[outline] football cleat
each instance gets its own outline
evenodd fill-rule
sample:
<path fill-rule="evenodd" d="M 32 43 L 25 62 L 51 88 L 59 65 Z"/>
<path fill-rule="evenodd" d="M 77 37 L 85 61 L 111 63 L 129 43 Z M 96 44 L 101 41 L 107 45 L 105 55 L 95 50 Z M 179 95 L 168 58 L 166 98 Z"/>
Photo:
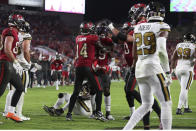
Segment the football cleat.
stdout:
<path fill-rule="evenodd" d="M 107 121 L 107 119 L 106 119 L 101 111 L 99 111 L 95 114 L 96 120 L 99 120 L 103 122 Z"/>
<path fill-rule="evenodd" d="M 129 120 L 130 118 L 130 116 L 127 116 L 122 119 L 124 120 Z"/>
<path fill-rule="evenodd" d="M 89 116 L 90 119 L 96 119 L 96 115 L 95 117 L 96 113 L 96 111 L 93 111 L 92 115 Z"/>
<path fill-rule="evenodd" d="M 55 109 L 55 114 L 58 116 L 62 115 L 64 112 L 65 111 L 61 108 L 59 109 Z"/>
<path fill-rule="evenodd" d="M 24 121 L 30 120 L 30 117 L 28 117 L 21 115 L 22 116 L 18 116 Z"/>
<path fill-rule="evenodd" d="M 111 115 L 107 115 L 106 118 L 108 120 L 115 120 L 115 118 Z"/>
<path fill-rule="evenodd" d="M 4 117 L 6 117 L 7 113 L 8 112 L 3 112 L 2 115 Z"/>
<path fill-rule="evenodd" d="M 45 105 L 44 104 L 43 108 L 50 116 L 54 116 L 55 112 L 55 111 L 54 107 L 49 107 Z"/>
<path fill-rule="evenodd" d="M 188 107 L 189 108 L 184 108 L 184 113 L 192 113 L 192 110 Z"/>
<path fill-rule="evenodd" d="M 72 114 L 71 113 L 67 113 L 66 118 L 67 121 L 71 121 L 72 119 Z"/>
<path fill-rule="evenodd" d="M 13 113 L 9 112 L 8 112 L 6 116 L 7 119 L 10 119 L 16 122 L 20 122 L 24 121 Z"/>
<path fill-rule="evenodd" d="M 183 111 L 182 113 L 181 109 L 177 108 L 176 113 L 176 115 L 183 115 Z"/>

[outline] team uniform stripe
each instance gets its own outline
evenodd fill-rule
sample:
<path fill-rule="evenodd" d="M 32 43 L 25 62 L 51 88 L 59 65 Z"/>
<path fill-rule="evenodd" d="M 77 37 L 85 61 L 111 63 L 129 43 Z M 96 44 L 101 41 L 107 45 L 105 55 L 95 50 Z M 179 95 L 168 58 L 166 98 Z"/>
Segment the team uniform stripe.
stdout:
<path fill-rule="evenodd" d="M 97 76 L 95 74 L 94 77 L 98 86 L 99 90 L 102 90 L 100 83 Z"/>
<path fill-rule="evenodd" d="M 165 100 L 165 101 L 169 101 L 170 100 L 170 96 L 169 92 L 168 87 L 165 87 L 164 82 L 165 78 L 164 78 L 163 74 L 159 74 L 157 75 L 161 85 L 162 90 Z"/>
<path fill-rule="evenodd" d="M 2 63 L 1 71 L 0 80 L 0 84 L 1 86 L 2 82 L 4 74 L 4 63 Z"/>
<path fill-rule="evenodd" d="M 78 100 L 79 104 L 83 107 L 86 112 L 90 112 L 90 110 L 84 101 L 80 100 Z"/>
<path fill-rule="evenodd" d="M 190 71 L 189 79 L 186 87 L 187 90 L 191 88 L 190 87 L 192 80 L 193 76 L 192 78 L 192 72 Z"/>
<path fill-rule="evenodd" d="M 136 83 L 136 78 L 134 78 L 133 83 L 130 90 L 133 91 L 135 87 Z"/>
<path fill-rule="evenodd" d="M 159 30 L 162 31 L 166 31 L 170 32 L 171 30 L 168 28 L 163 28 Z"/>

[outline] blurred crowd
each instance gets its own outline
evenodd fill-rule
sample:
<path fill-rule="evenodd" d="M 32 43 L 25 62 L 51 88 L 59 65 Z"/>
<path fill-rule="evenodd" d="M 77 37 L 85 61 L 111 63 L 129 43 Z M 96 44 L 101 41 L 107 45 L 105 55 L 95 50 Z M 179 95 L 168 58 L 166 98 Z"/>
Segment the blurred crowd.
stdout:
<path fill-rule="evenodd" d="M 64 23 L 60 18 L 58 15 L 51 15 L 29 14 L 23 14 L 26 19 L 31 25 L 31 30 L 32 28 L 31 34 L 33 38 L 32 40 L 31 49 L 31 56 L 32 62 L 34 62 L 40 64 L 43 68 L 42 69 L 32 73 L 33 77 L 37 79 L 37 84 L 40 85 L 51 85 L 50 65 L 55 56 L 54 56 L 49 60 L 50 55 L 48 54 L 44 54 L 35 48 L 35 47 L 40 46 L 45 46 L 54 50 L 62 55 L 62 59 L 64 63 L 64 68 L 65 70 L 67 65 L 70 65 L 71 69 L 69 73 L 70 77 L 69 75 L 70 81 L 67 83 L 72 83 L 74 78 L 74 62 L 75 46 L 74 41 L 75 43 L 75 35 L 72 34 L 76 34 L 78 33 L 73 31 L 66 25 L 64 25 Z M 169 38 L 167 42 L 167 47 L 169 58 L 171 61 L 171 57 L 175 49 L 177 43 L 180 42 L 184 34 L 191 31 L 191 32 L 195 33 L 196 29 L 196 22 L 194 22 L 189 25 L 186 26 L 186 28 L 179 28 L 179 26 L 173 27 L 172 26 L 172 31 L 169 36 Z M 119 72 L 121 73 L 121 77 L 124 77 L 126 70 L 126 64 L 125 60 L 121 54 L 123 54 L 123 47 L 120 45 L 115 45 L 114 48 L 115 66 L 117 66 L 121 69 L 118 72 L 117 76 L 119 76 Z M 9 13 L 1 12 L 0 15 L 0 29 L 1 33 L 2 31 L 6 26 L 7 28 L 7 20 Z M 40 55 L 42 55 L 43 59 L 39 59 Z M 115 79 L 119 79 L 119 77 L 112 77 Z M 79 27 L 80 26 L 76 27 L 79 31 Z"/>

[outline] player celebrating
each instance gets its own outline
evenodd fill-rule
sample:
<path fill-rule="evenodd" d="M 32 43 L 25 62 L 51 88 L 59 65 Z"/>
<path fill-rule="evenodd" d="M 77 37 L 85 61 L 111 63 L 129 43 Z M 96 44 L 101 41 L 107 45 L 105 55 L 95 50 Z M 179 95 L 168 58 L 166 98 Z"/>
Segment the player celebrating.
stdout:
<path fill-rule="evenodd" d="M 56 56 L 55 60 L 51 63 L 51 75 L 53 79 L 55 82 L 54 81 L 56 89 L 57 90 L 59 90 L 59 83 L 61 79 L 61 74 L 63 63 L 63 61 L 61 59 L 60 54 L 57 53 Z"/>
<path fill-rule="evenodd" d="M 16 115 L 20 117 L 23 120 L 29 120 L 31 119 L 22 115 L 22 109 L 24 102 L 24 96 L 27 91 L 27 89 L 29 82 L 29 75 L 28 70 L 29 70 L 31 66 L 30 57 L 30 52 L 29 54 L 31 40 L 32 38 L 30 34 L 29 35 L 30 27 L 30 26 L 28 22 L 25 22 L 25 23 L 22 30 L 20 31 L 18 36 L 19 38 L 20 47 L 18 53 L 16 57 L 20 64 L 23 68 L 23 70 L 21 76 L 23 84 L 25 88 L 25 92 L 23 92 L 17 105 L 16 111 Z M 11 99 L 13 95 L 14 91 L 15 93 L 15 89 L 11 84 L 10 87 L 11 85 L 9 93 L 7 94 L 5 107 L 4 114 L 2 115 L 6 116 L 9 107 L 11 103 Z"/>
<path fill-rule="evenodd" d="M 93 61 L 95 58 L 95 54 L 96 46 L 101 46 L 101 45 L 98 39 L 98 36 L 94 34 L 95 25 L 91 22 L 85 22 L 80 25 L 81 33 L 81 35 L 77 36 L 76 39 L 76 59 L 75 68 L 76 66 L 75 77 L 74 90 L 72 95 L 70 99 L 70 102 L 68 112 L 66 116 L 67 121 L 68 120 L 72 120 L 72 114 L 71 114 L 75 104 L 77 98 L 79 94 L 80 89 L 85 78 L 86 79 L 87 79 L 93 89 L 91 90 L 95 90 L 97 95 L 101 95 L 102 94 L 102 90 L 98 80 L 97 76 L 94 75 L 91 68 Z M 97 103 L 98 107 L 101 108 L 101 104 L 102 100 L 100 99 L 103 97 L 96 97 L 98 98 Z M 102 109 L 97 109 L 97 114 L 99 114 L 98 118 L 99 117 L 102 118 L 103 116 L 104 115 L 100 112 L 101 110 Z"/>
<path fill-rule="evenodd" d="M 184 41 L 178 44 L 177 45 L 176 50 L 175 50 L 173 55 L 171 64 L 172 70 L 173 73 L 174 71 L 180 83 L 181 87 L 181 93 L 180 91 L 178 106 L 176 112 L 177 115 L 182 115 L 183 113 L 181 109 L 183 105 L 184 107 L 184 113 L 190 113 L 193 111 L 189 108 L 188 101 L 188 92 L 190 88 L 193 81 L 193 73 L 195 61 L 194 58 L 196 58 L 195 43 L 195 37 L 193 34 L 189 33 L 188 33 L 184 35 Z M 175 70 L 176 61 L 177 63 L 176 69 Z"/>
<path fill-rule="evenodd" d="M 144 4 L 139 3 L 132 6 L 129 11 L 129 18 L 131 22 L 125 23 L 125 24 L 122 31 L 121 32 L 114 28 L 112 24 L 108 25 L 111 30 L 113 34 L 113 40 L 117 41 L 117 43 L 123 43 L 124 45 L 124 55 L 127 63 L 130 67 L 130 71 L 127 73 L 125 81 L 126 83 L 124 89 L 126 94 L 126 98 L 130 108 L 130 115 L 123 118 L 129 120 L 130 117 L 135 110 L 134 103 L 134 98 L 140 103 L 142 103 L 141 97 L 139 93 L 135 90 L 136 84 L 135 72 L 135 68 L 133 68 L 133 58 L 132 54 L 133 44 L 133 36 L 134 30 L 133 32 L 134 26 L 135 26 L 142 23 L 146 23 L 147 22 L 146 18 L 145 9 L 146 5 Z M 143 121 L 144 125 L 144 129 L 150 129 L 150 112 L 149 112 L 144 116 Z M 152 107 L 153 109 L 157 114 L 160 120 L 160 115 L 161 111 L 157 101 L 156 102 L 156 98 Z M 162 128 L 161 122 L 159 128 Z"/>
<path fill-rule="evenodd" d="M 96 27 L 96 32 L 100 39 L 101 43 L 107 51 L 105 53 L 102 48 L 98 48 L 97 51 L 97 60 L 94 62 L 93 67 L 94 70 L 99 78 L 104 94 L 104 98 L 106 114 L 106 119 L 110 120 L 114 120 L 114 117 L 110 114 L 111 110 L 111 101 L 110 90 L 110 86 L 111 82 L 109 74 L 110 72 L 109 63 L 111 58 L 110 53 L 112 50 L 113 46 L 112 39 L 108 37 L 108 29 L 106 24 L 100 22 Z M 92 113 L 94 113 L 92 116 L 96 113 L 94 112 Z M 93 107 L 94 109 L 96 108 L 94 107 Z M 93 96 L 92 99 L 94 98 Z M 102 97 L 101 95 L 100 97 Z M 92 105 L 94 105 L 93 103 Z"/>
<path fill-rule="evenodd" d="M 8 83 L 12 84 L 15 87 L 16 91 L 15 91 L 11 100 L 11 104 L 9 107 L 8 114 L 7 112 L 6 118 L 12 119 L 13 120 L 17 122 L 22 122 L 22 119 L 15 115 L 15 108 L 19 100 L 24 88 L 22 82 L 22 81 L 19 75 L 19 72 L 22 71 L 22 67 L 21 66 L 16 58 L 16 56 L 18 53 L 20 47 L 19 46 L 19 42 L 18 33 L 21 28 L 22 30 L 22 26 L 24 22 L 25 22 L 23 17 L 21 15 L 17 14 L 13 14 L 9 16 L 8 20 L 8 24 L 9 28 L 4 29 L 2 33 L 1 42 L 2 45 L 0 46 L 2 47 L 0 53 L 0 75 L 1 73 L 0 82 L 0 96 L 2 96 L 5 90 Z"/>
<path fill-rule="evenodd" d="M 166 47 L 166 43 L 168 32 L 170 29 L 169 25 L 163 22 L 165 15 L 165 8 L 160 3 L 156 2 L 151 2 L 146 9 L 147 13 L 147 17 L 148 23 L 142 23 L 136 26 L 134 30 L 134 40 L 135 38 L 134 46 L 134 57 L 138 56 L 138 58 L 135 69 L 135 73 L 136 77 L 139 87 L 141 95 L 142 100 L 142 104 L 132 115 L 129 121 L 124 128 L 124 130 L 128 130 L 133 129 L 140 120 L 151 108 L 153 104 L 154 99 L 153 94 L 157 97 L 160 102 L 161 106 L 161 122 L 164 130 L 171 130 L 172 121 L 171 98 L 168 86 L 171 84 L 171 78 L 168 57 Z"/>

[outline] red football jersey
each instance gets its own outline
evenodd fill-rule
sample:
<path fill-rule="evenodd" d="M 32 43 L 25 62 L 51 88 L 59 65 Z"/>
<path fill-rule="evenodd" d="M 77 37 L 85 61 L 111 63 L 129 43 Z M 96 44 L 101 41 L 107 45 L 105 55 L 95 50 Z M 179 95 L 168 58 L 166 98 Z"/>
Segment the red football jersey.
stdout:
<path fill-rule="evenodd" d="M 96 35 L 88 34 L 90 35 L 80 35 L 76 37 L 76 48 L 77 46 L 76 55 L 76 67 L 82 66 L 86 66 L 91 67 L 94 59 L 95 59 L 95 44 L 98 40 L 98 36 Z"/>
<path fill-rule="evenodd" d="M 4 46 L 6 36 L 13 36 L 14 38 L 14 40 L 12 44 L 12 49 L 11 47 L 12 52 L 14 55 L 15 57 L 18 53 L 19 50 L 20 52 L 19 48 L 19 44 L 18 31 L 16 29 L 12 28 L 7 28 L 3 30 L 1 38 L 2 43 Z M 4 51 L 4 47 L 0 52 L 0 60 L 4 60 L 11 61 L 9 57 L 8 58 Z"/>
<path fill-rule="evenodd" d="M 52 70 L 61 71 L 62 70 L 63 62 L 60 60 L 54 60 L 51 64 L 51 68 Z"/>
<path fill-rule="evenodd" d="M 109 57 L 110 54 L 106 52 L 102 52 L 102 50 L 98 50 L 98 58 L 97 56 L 98 61 L 98 65 L 102 66 L 107 65 L 109 65 L 110 59 L 110 55 Z M 112 39 L 110 38 L 101 38 L 100 40 L 102 45 L 107 48 L 112 48 L 113 43 L 112 45 Z"/>

